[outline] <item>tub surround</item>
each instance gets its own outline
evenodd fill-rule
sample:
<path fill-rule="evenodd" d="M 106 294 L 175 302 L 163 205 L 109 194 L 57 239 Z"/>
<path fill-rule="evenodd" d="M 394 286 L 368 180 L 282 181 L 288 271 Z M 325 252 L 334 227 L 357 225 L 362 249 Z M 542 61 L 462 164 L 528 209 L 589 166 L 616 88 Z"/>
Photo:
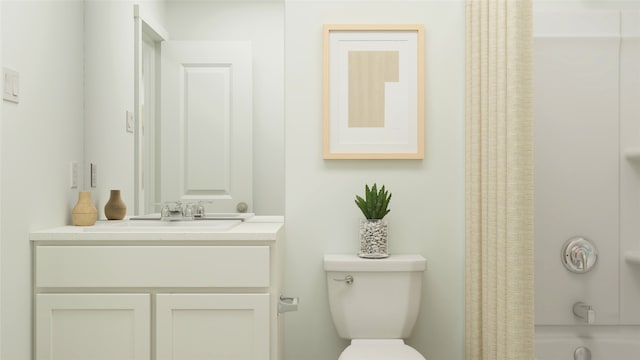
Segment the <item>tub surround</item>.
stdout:
<path fill-rule="evenodd" d="M 628 264 L 635 265 L 640 265 L 640 251 L 627 251 L 625 254 L 625 259 Z"/>
<path fill-rule="evenodd" d="M 580 354 L 580 348 L 588 349 L 592 359 L 636 359 L 640 350 L 640 328 L 633 326 L 538 326 L 536 330 L 536 360 L 574 359 L 574 354 Z"/>
<path fill-rule="evenodd" d="M 604 359 L 635 359 L 640 350 L 639 333 L 640 318 L 638 276 L 640 257 L 638 237 L 640 233 L 638 193 L 639 188 L 640 132 L 638 97 L 640 80 L 637 76 L 640 57 L 640 1 L 596 1 L 591 3 L 546 1 L 537 3 L 534 43 L 535 64 L 536 162 L 535 172 L 536 236 L 535 352 L 537 360 L 585 358 Z M 577 235 L 590 239 L 598 247 L 599 261 L 588 275 L 563 270 L 558 252 L 563 241 Z M 572 304 L 583 302 L 592 306 L 596 314 L 594 324 L 589 325 L 572 311 Z"/>
<path fill-rule="evenodd" d="M 249 359 L 282 360 L 283 317 L 277 313 L 282 288 L 281 255 L 284 232 L 283 218 L 255 216 L 243 222 L 236 220 L 222 220 L 224 227 L 178 224 L 142 226 L 124 221 L 101 221 L 90 227 L 65 226 L 31 233 L 34 285 L 34 359 L 49 359 L 53 353 L 60 357 L 94 358 L 98 354 L 111 358 L 128 358 L 138 360 L 160 360 L 193 358 L 194 354 L 203 354 L 211 358 L 225 357 L 241 360 Z"/>
<path fill-rule="evenodd" d="M 535 311 L 536 325 L 581 325 L 583 320 L 575 317 L 571 309 L 573 304 L 579 301 L 592 305 L 597 314 L 595 325 L 640 326 L 640 290 L 638 279 L 640 217 L 640 207 L 636 196 L 640 187 L 638 177 L 640 166 L 640 108 L 637 104 L 640 80 L 637 76 L 640 54 L 640 1 L 586 7 L 579 4 L 539 3 L 535 18 L 534 50 L 536 67 L 535 79 L 536 151 L 535 181 L 536 225 Z M 599 251 L 597 264 L 589 274 L 578 274 L 563 270 L 558 254 L 562 242 L 575 236 L 581 236 L 593 242 Z M 581 139 L 573 142 L 567 148 L 567 139 Z"/>

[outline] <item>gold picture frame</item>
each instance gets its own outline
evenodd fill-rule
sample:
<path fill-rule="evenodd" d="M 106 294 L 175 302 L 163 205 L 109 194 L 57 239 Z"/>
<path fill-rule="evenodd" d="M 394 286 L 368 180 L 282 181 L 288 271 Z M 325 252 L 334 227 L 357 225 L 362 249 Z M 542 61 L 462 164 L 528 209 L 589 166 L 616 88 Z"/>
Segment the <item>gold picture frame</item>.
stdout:
<path fill-rule="evenodd" d="M 424 30 L 421 24 L 379 25 L 348 25 L 325 24 L 323 31 L 323 159 L 424 159 Z"/>

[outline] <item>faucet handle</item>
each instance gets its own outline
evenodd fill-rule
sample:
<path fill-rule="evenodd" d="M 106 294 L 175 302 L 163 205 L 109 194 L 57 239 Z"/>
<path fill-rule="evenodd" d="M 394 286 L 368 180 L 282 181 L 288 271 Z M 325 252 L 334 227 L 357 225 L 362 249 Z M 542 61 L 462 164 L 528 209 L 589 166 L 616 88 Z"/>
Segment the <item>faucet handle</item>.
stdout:
<path fill-rule="evenodd" d="M 170 209 L 168 204 L 163 204 L 161 211 L 161 218 L 166 218 L 170 216 Z"/>
<path fill-rule="evenodd" d="M 594 244 L 584 237 L 574 237 L 567 240 L 564 244 L 561 251 L 561 260 L 566 269 L 574 273 L 583 274 L 591 270 L 596 264 L 598 256 L 598 252 Z"/>
<path fill-rule="evenodd" d="M 189 203 L 185 205 L 183 217 L 193 219 L 194 215 L 194 209 L 193 204 Z"/>
<path fill-rule="evenodd" d="M 212 203 L 212 201 L 210 200 L 199 200 L 197 203 L 194 214 L 194 216 L 199 217 L 204 217 L 206 212 L 205 205 L 207 203 Z"/>

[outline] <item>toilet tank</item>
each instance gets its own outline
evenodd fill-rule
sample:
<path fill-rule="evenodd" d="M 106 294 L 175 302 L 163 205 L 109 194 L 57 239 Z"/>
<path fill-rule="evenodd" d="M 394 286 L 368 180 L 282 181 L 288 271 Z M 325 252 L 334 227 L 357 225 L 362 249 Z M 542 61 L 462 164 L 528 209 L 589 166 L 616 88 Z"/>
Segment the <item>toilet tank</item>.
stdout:
<path fill-rule="evenodd" d="M 423 274 L 426 267 L 426 259 L 418 254 L 392 255 L 384 259 L 363 259 L 356 255 L 332 254 L 324 256 L 324 266 L 327 280 L 329 304 L 333 322 L 340 337 L 347 339 L 402 339 L 408 337 L 416 321 L 420 305 Z M 351 277 L 353 281 L 346 281 Z"/>

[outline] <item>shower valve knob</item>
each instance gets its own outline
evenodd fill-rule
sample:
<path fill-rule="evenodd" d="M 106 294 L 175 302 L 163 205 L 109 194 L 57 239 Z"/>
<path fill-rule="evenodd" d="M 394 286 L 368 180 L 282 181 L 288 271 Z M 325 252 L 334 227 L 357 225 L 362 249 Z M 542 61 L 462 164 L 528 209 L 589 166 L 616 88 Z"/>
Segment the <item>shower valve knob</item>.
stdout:
<path fill-rule="evenodd" d="M 590 271 L 595 265 L 597 261 L 598 252 L 594 244 L 584 237 L 572 237 L 565 242 L 562 248 L 561 255 L 561 260 L 566 269 L 572 272 L 581 274 Z"/>

